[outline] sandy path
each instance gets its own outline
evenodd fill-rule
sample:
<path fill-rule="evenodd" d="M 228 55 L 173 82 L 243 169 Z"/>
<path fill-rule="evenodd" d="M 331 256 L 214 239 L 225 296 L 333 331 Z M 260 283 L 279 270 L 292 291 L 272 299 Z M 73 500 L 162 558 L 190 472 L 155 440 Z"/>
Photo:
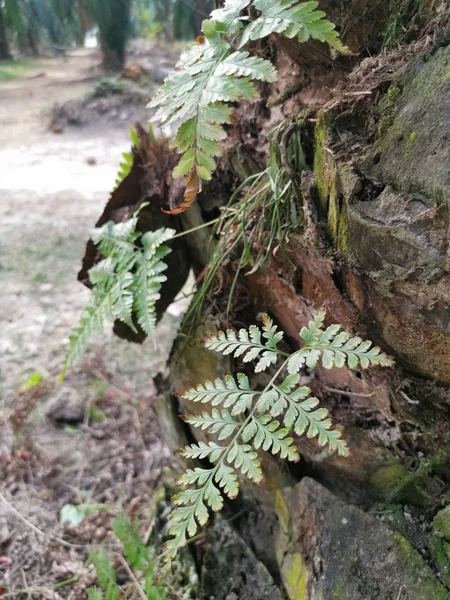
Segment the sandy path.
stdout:
<path fill-rule="evenodd" d="M 93 50 L 76 51 L 66 59 L 46 59 L 24 77 L 0 85 L 0 335 L 0 399 L 24 382 L 31 373 L 37 370 L 45 374 L 54 371 L 62 363 L 69 333 L 90 293 L 75 281 L 86 240 L 105 202 L 116 174 L 121 153 L 129 147 L 127 122 L 119 122 L 116 127 L 67 129 L 62 135 L 55 135 L 46 129 L 49 111 L 54 103 L 85 95 L 92 84 L 92 78 L 99 74 L 98 57 Z M 115 340 L 108 352 L 118 354 L 125 360 L 151 351 L 146 345 L 136 348 Z M 164 357 L 146 357 L 159 368 Z M 87 164 L 90 157 L 95 158 L 96 165 Z"/>
<path fill-rule="evenodd" d="M 129 150 L 128 125 L 134 121 L 132 109 L 128 120 L 118 119 L 110 124 L 65 128 L 62 134 L 51 133 L 46 126 L 51 105 L 86 95 L 98 72 L 98 57 L 93 50 L 76 52 L 66 59 L 46 59 L 24 77 L 0 85 L 0 490 L 7 502 L 0 497 L 0 556 L 7 556 L 8 566 L 0 566 L 0 583 L 12 591 L 29 582 L 43 591 L 39 597 L 85 599 L 85 588 L 96 581 L 92 571 L 85 568 L 86 544 L 104 540 L 108 547 L 112 542 L 110 518 L 130 506 L 146 514 L 162 466 L 167 463 L 168 453 L 156 430 L 151 408 L 156 391 L 152 378 L 164 368 L 183 304 L 173 305 L 158 327 L 158 351 L 148 342 L 139 347 L 113 337 L 110 330 L 93 341 L 81 365 L 70 371 L 61 387 L 56 380 L 64 360 L 70 332 L 90 294 L 76 279 L 85 244 L 113 185 L 122 151 Z M 111 505 L 111 511 L 96 516 L 69 533 L 81 546 L 74 554 L 49 536 L 68 535 L 57 518 L 65 503 L 78 503 L 85 497 Z M 45 384 L 26 393 L 17 393 L 34 372 L 39 372 Z M 54 590 L 68 564 L 68 577 L 80 578 L 75 585 Z M 17 516 L 16 510 L 44 532 L 41 536 Z M 14 434 L 13 428 L 17 418 L 29 414 Z"/>

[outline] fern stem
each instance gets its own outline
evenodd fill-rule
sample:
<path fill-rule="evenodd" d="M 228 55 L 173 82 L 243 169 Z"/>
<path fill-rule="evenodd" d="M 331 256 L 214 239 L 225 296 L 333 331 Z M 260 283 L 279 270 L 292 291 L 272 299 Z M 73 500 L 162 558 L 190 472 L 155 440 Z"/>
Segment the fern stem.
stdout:
<path fill-rule="evenodd" d="M 174 239 L 179 238 L 199 230 L 208 227 L 217 223 L 223 218 L 221 215 L 220 217 L 189 229 L 185 230 L 174 235 L 171 239 Z"/>

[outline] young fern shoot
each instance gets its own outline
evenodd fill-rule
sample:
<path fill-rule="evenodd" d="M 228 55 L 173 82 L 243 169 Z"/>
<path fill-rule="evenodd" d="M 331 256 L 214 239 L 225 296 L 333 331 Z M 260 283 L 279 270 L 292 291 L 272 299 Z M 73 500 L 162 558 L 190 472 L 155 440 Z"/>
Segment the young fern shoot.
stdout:
<path fill-rule="evenodd" d="M 105 321 L 120 320 L 136 332 L 133 314 L 142 330 L 153 339 L 157 318 L 155 305 L 160 296 L 161 285 L 167 278 L 164 272 L 167 268 L 164 259 L 171 250 L 163 244 L 174 236 L 175 230 L 164 228 L 143 234 L 137 231 L 138 213 L 135 213 L 130 219 L 122 223 L 109 222 L 94 231 L 92 237 L 103 259 L 90 269 L 89 278 L 92 288 L 92 300 L 85 308 L 78 325 L 72 330 L 69 347 L 61 377 L 62 379 L 67 369 L 79 360 L 86 348 L 91 336 L 103 330 Z"/>
<path fill-rule="evenodd" d="M 181 56 L 175 72 L 171 73 L 148 106 L 158 109 L 153 119 L 163 126 L 176 124 L 177 130 L 175 144 L 183 156 L 174 171 L 174 177 L 186 176 L 186 188 L 184 202 L 171 213 L 176 214 L 187 210 L 201 190 L 202 180 L 210 180 L 216 167 L 215 158 L 221 155 L 220 142 L 228 136 L 223 126 L 231 122 L 232 108 L 230 104 L 242 98 L 250 100 L 258 94 L 253 81 L 272 82 L 277 78 L 276 70 L 270 61 L 250 55 L 248 51 L 242 49 L 251 41 L 260 40 L 275 32 L 302 42 L 311 38 L 325 42 L 344 54 L 348 50 L 340 41 L 334 25 L 326 20 L 324 12 L 317 10 L 318 2 L 312 1 L 300 3 L 296 0 L 226 0 L 224 8 L 214 10 L 202 26 L 205 39 L 189 46 Z M 253 21 L 241 13 L 250 7 L 256 10 L 258 17 Z"/>
<path fill-rule="evenodd" d="M 268 316 L 264 314 L 262 329 L 254 325 L 247 330 L 221 332 L 205 341 L 205 346 L 211 350 L 241 358 L 245 362 L 255 361 L 255 372 L 264 371 L 279 361 L 283 361 L 263 391 L 252 390 L 246 375 L 238 373 L 236 378 L 229 376 L 199 385 L 180 394 L 183 399 L 211 406 L 211 412 L 203 411 L 198 414 L 183 417 L 187 423 L 215 435 L 218 441 L 201 442 L 185 447 L 182 453 L 187 459 L 208 459 L 212 467 L 188 469 L 177 481 L 183 489 L 173 499 L 177 506 L 171 515 L 169 532 L 173 537 L 167 542 L 165 557 L 169 563 L 186 543 L 209 518 L 208 510 L 221 511 L 225 495 L 233 500 L 239 492 L 238 472 L 257 483 L 264 479 L 257 451 L 260 449 L 294 462 L 300 459 L 291 434 L 316 439 L 319 446 L 325 446 L 343 456 L 348 455 L 348 448 L 339 430 L 333 428 L 326 409 L 318 406 L 319 402 L 308 387 L 299 386 L 299 373 L 304 364 L 313 370 L 320 360 L 324 368 L 343 367 L 346 363 L 351 369 L 392 365 L 392 360 L 377 347 L 341 330 L 340 324 L 324 328 L 325 311 L 321 311 L 300 333 L 304 346 L 289 356 L 278 348 L 283 336 Z"/>

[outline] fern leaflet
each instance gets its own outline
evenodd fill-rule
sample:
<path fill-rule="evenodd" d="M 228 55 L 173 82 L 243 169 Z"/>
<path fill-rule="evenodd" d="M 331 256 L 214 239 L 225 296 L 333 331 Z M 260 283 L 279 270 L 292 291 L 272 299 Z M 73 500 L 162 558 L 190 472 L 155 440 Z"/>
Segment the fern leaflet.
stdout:
<path fill-rule="evenodd" d="M 89 562 L 94 565 L 99 583 L 105 593 L 107 600 L 119 600 L 120 598 L 119 588 L 117 582 L 115 571 L 105 548 L 101 547 L 100 548 L 89 552 Z"/>
<path fill-rule="evenodd" d="M 138 219 L 136 214 L 123 223 L 109 222 L 93 231 L 92 238 L 104 258 L 90 269 L 89 278 L 92 288 L 92 300 L 85 308 L 79 323 L 72 331 L 67 356 L 62 374 L 79 359 L 85 350 L 91 335 L 102 331 L 105 321 L 122 321 L 135 331 L 136 327 L 133 321 L 134 312 L 139 325 L 149 337 L 154 337 L 156 322 L 156 312 L 155 305 L 160 296 L 161 284 L 167 279 L 163 273 L 167 267 L 163 259 L 171 250 L 163 244 L 174 236 L 175 230 L 162 228 L 156 231 L 142 235 L 136 230 Z"/>
<path fill-rule="evenodd" d="M 262 391 L 252 390 L 246 375 L 238 374 L 236 379 L 230 376 L 192 388 L 180 395 L 188 401 L 212 405 L 211 414 L 207 411 L 183 417 L 186 422 L 216 436 L 218 441 L 199 442 L 183 449 L 182 455 L 190 460 L 207 459 L 213 467 L 188 469 L 177 481 L 182 489 L 174 498 L 175 507 L 168 530 L 174 536 L 167 542 L 165 558 L 169 562 L 186 543 L 208 519 L 208 510 L 219 511 L 223 506 L 223 494 L 233 499 L 239 492 L 238 473 L 257 483 L 264 478 L 257 450 L 268 451 L 290 461 L 300 460 L 291 433 L 316 439 L 319 446 L 327 446 L 330 452 L 336 451 L 344 457 L 349 452 L 339 430 L 333 428 L 327 409 L 318 406 L 319 400 L 312 396 L 309 387 L 299 386 L 299 372 L 304 364 L 316 366 L 321 355 L 323 364 L 328 368 L 332 366 L 343 367 L 346 359 L 350 367 L 360 364 L 363 369 L 372 365 L 389 366 L 393 362 L 380 349 L 340 331 L 340 326 L 334 325 L 323 329 L 325 314 L 322 310 L 300 333 L 304 343 L 298 351 L 288 355 L 278 349 L 282 334 L 268 317 L 264 315 L 262 331 L 254 326 L 237 334 L 230 330 L 207 339 L 205 345 L 212 350 L 242 358 L 244 362 L 256 361 L 255 372 L 265 370 L 281 357 L 285 359 Z M 264 352 L 271 352 L 270 357 L 264 360 Z M 287 368 L 288 374 L 281 379 L 281 375 Z"/>
<path fill-rule="evenodd" d="M 186 176 L 186 188 L 184 202 L 170 214 L 177 214 L 187 209 L 201 190 L 203 180 L 210 180 L 216 167 L 216 159 L 221 153 L 220 142 L 228 136 L 223 126 L 231 122 L 232 108 L 228 105 L 242 98 L 250 101 L 257 93 L 253 81 L 272 82 L 277 78 L 276 70 L 270 61 L 250 55 L 248 51 L 240 49 L 250 41 L 263 38 L 276 31 L 290 38 L 296 37 L 301 43 L 311 38 L 323 41 L 342 52 L 347 50 L 339 40 L 333 24 L 326 20 L 323 12 L 317 10 L 318 2 L 299 3 L 295 0 L 227 0 L 224 8 L 213 11 L 210 19 L 203 22 L 204 42 L 196 42 L 187 48 L 180 58 L 176 71 L 170 74 L 148 106 L 158 109 L 152 120 L 164 126 L 176 124 L 177 128 L 175 143 L 182 156 L 174 172 L 175 177 Z M 261 14 L 253 22 L 241 12 L 251 5 Z"/>

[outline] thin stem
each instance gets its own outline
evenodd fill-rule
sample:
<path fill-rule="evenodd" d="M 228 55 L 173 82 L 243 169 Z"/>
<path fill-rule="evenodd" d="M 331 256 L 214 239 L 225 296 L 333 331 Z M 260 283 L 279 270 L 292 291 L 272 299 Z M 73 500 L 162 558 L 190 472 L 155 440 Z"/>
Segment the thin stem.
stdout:
<path fill-rule="evenodd" d="M 183 231 L 176 234 L 171 238 L 169 239 L 175 239 L 189 234 L 219 222 L 222 218 L 222 216 L 215 219 L 189 229 Z"/>
<path fill-rule="evenodd" d="M 146 595 L 132 570 L 130 568 L 127 562 L 121 555 L 117 555 L 119 559 L 119 560 L 127 573 L 130 579 L 133 583 L 138 593 L 138 594 L 142 600 L 148 600 Z"/>

